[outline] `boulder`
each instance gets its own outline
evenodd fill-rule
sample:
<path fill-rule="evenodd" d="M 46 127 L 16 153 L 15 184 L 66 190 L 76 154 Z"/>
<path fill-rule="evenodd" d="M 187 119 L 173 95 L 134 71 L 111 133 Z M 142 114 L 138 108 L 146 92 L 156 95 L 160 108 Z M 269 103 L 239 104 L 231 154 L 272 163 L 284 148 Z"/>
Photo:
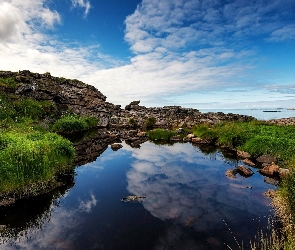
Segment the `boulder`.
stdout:
<path fill-rule="evenodd" d="M 245 177 L 249 177 L 253 175 L 254 173 L 251 169 L 242 165 L 239 165 L 237 168 L 239 173 L 241 173 L 239 174 Z"/>
<path fill-rule="evenodd" d="M 238 157 L 244 159 L 249 158 L 252 156 L 247 152 L 239 150 L 237 150 L 237 155 Z"/>
<path fill-rule="evenodd" d="M 276 162 L 276 157 L 273 156 L 269 154 L 265 155 L 263 155 L 258 157 L 256 160 L 261 163 L 269 163 Z"/>
<path fill-rule="evenodd" d="M 255 166 L 255 163 L 254 163 L 250 160 L 246 158 L 247 159 L 244 159 L 241 161 L 247 165 L 252 166 L 252 167 Z"/>
<path fill-rule="evenodd" d="M 117 143 L 113 143 L 112 145 L 111 143 L 111 149 L 114 151 L 116 151 L 123 147 L 121 144 Z"/>
<path fill-rule="evenodd" d="M 277 174 L 279 174 L 279 169 L 280 169 L 278 165 L 277 165 L 272 162 L 272 164 L 264 167 L 261 169 L 257 171 L 263 175 L 269 176 L 273 176 Z"/>
<path fill-rule="evenodd" d="M 176 136 L 172 136 L 170 139 L 170 141 L 177 142 L 182 142 L 183 140 L 184 139 L 180 136 L 178 135 Z"/>
<path fill-rule="evenodd" d="M 279 181 L 273 178 L 269 177 L 265 177 L 264 180 L 264 182 L 269 184 L 277 186 L 279 183 Z"/>
<path fill-rule="evenodd" d="M 230 169 L 226 171 L 225 175 L 228 176 L 228 177 L 233 179 L 236 178 L 236 173 L 237 175 L 238 171 L 237 169 Z"/>

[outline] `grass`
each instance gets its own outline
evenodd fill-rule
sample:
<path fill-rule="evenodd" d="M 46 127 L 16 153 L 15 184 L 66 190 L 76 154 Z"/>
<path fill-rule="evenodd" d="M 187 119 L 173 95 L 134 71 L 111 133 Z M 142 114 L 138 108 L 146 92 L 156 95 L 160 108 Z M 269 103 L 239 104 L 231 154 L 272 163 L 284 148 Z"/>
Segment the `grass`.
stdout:
<path fill-rule="evenodd" d="M 0 87 L 6 87 L 15 88 L 20 84 L 18 83 L 12 78 L 0 78 Z"/>
<path fill-rule="evenodd" d="M 153 130 L 147 131 L 147 135 L 150 140 L 155 141 L 159 140 L 164 141 L 169 141 L 171 137 L 177 135 L 177 133 L 173 131 L 161 129 L 155 129 Z"/>
<path fill-rule="evenodd" d="M 38 131 L 29 133 L 22 134 L 15 132 L 2 133 L 0 137 L 0 193 L 8 193 L 22 191 L 26 189 L 27 187 L 52 180 L 55 174 L 61 171 L 66 165 L 70 165 L 75 155 L 75 151 L 72 145 L 69 141 L 54 133 L 43 133 Z"/>
<path fill-rule="evenodd" d="M 57 120 L 53 126 L 53 131 L 54 131 L 62 133 L 71 133 L 76 132 L 85 131 L 98 125 L 98 119 L 94 117 L 88 117 L 84 118 L 77 115 L 69 114 L 66 115 Z"/>

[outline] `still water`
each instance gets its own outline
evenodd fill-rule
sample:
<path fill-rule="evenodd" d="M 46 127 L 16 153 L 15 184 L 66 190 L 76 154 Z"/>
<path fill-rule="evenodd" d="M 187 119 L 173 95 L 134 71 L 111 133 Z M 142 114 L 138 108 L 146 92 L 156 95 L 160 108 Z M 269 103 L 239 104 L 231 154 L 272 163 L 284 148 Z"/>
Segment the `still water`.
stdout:
<path fill-rule="evenodd" d="M 264 177 L 257 173 L 257 169 L 251 168 L 255 173 L 251 178 L 245 178 L 238 175 L 236 179 L 230 179 L 224 175 L 226 170 L 237 166 L 242 163 L 214 148 L 200 148 L 189 143 L 177 143 L 173 145 L 156 145 L 150 142 L 146 142 L 139 148 L 133 148 L 123 142 L 123 148 L 113 152 L 109 146 L 95 161 L 76 168 L 73 175 L 67 175 L 67 184 L 63 187 L 38 197 L 20 200 L 13 206 L 0 208 L 0 224 L 6 226 L 5 230 L 2 229 L 0 249 L 138 249 L 230 249 L 239 249 L 234 239 L 233 234 L 239 243 L 244 242 L 244 249 L 248 249 L 250 240 L 253 239 L 258 230 L 266 228 L 268 216 L 272 215 L 270 200 L 262 194 L 269 189 L 275 187 L 264 182 Z M 119 200 L 128 195 L 147 196 L 142 203 L 126 203 Z"/>

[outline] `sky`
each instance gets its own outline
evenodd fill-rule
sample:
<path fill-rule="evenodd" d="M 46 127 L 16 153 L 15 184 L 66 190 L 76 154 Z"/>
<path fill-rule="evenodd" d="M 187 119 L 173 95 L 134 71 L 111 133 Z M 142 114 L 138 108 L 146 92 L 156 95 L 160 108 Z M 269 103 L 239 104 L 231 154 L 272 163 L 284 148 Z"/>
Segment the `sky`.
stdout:
<path fill-rule="evenodd" d="M 0 69 L 13 71 L 26 70 L 41 73 L 49 72 L 54 76 L 77 79 L 94 86 L 107 97 L 107 101 L 124 106 L 135 100 L 140 100 L 142 105 L 149 107 L 172 105 L 187 107 L 216 109 L 220 108 L 295 107 L 295 0 L 133 0 L 0 0 Z"/>

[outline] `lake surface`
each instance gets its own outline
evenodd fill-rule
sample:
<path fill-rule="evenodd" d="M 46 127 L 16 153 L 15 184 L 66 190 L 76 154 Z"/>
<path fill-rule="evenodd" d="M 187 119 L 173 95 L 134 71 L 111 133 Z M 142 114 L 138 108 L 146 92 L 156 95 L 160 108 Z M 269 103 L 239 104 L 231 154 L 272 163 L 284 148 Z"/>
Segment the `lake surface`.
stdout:
<path fill-rule="evenodd" d="M 123 142 L 123 148 L 113 152 L 109 146 L 95 161 L 76 168 L 73 174 L 65 176 L 67 183 L 64 187 L 38 197 L 20 200 L 13 206 L 0 208 L 0 225 L 6 225 L 6 230 L 2 229 L 0 249 L 138 249 L 229 249 L 226 244 L 233 249 L 239 248 L 233 237 L 233 234 L 241 245 L 243 239 L 245 249 L 249 249 L 249 243 L 260 228 L 265 229 L 268 217 L 272 215 L 270 200 L 262 194 L 269 189 L 276 187 L 264 182 L 264 178 L 253 169 L 255 173 L 251 178 L 245 178 L 237 174 L 237 179 L 230 179 L 225 176 L 225 171 L 235 167 L 242 162 L 228 156 L 224 156 L 222 152 L 213 148 L 199 148 L 189 143 L 177 143 L 173 145 L 156 145 L 150 142 L 143 143 L 140 148 L 133 148 Z M 119 200 L 128 195 L 147 196 L 142 203 L 126 203 Z"/>

